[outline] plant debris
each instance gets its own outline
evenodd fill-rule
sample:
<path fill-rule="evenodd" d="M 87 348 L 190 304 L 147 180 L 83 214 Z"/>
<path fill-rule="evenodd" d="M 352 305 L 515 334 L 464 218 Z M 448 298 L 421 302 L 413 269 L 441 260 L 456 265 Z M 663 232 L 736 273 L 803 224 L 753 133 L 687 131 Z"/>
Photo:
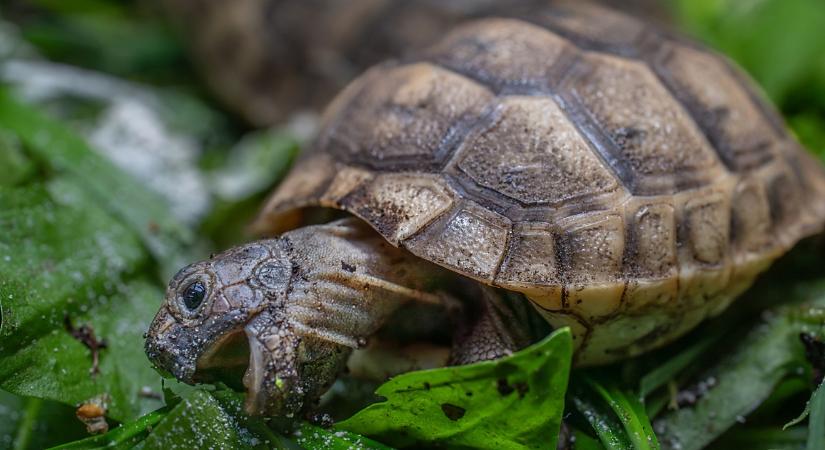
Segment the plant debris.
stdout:
<path fill-rule="evenodd" d="M 77 340 L 90 349 L 92 357 L 92 366 L 90 369 L 90 374 L 93 378 L 99 374 L 99 354 L 101 349 L 107 348 L 107 344 L 104 339 L 98 340 L 94 333 L 94 329 L 88 324 L 84 324 L 79 327 L 74 327 L 68 314 L 64 316 L 64 325 L 67 331 Z"/>
<path fill-rule="evenodd" d="M 87 401 L 79 406 L 76 411 L 77 418 L 85 424 L 88 433 L 93 434 L 102 434 L 108 432 L 109 426 L 106 420 L 105 416 L 108 410 L 108 404 L 110 400 L 109 395 L 104 393 Z"/>

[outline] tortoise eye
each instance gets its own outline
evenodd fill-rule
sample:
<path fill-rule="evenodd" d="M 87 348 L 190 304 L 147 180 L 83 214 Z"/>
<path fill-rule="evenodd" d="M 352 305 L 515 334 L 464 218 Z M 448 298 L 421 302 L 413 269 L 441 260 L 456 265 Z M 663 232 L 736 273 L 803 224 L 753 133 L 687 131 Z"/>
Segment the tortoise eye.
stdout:
<path fill-rule="evenodd" d="M 185 307 L 190 311 L 196 310 L 202 303 L 206 295 L 206 286 L 200 281 L 195 281 L 187 286 L 184 290 L 181 298 Z"/>

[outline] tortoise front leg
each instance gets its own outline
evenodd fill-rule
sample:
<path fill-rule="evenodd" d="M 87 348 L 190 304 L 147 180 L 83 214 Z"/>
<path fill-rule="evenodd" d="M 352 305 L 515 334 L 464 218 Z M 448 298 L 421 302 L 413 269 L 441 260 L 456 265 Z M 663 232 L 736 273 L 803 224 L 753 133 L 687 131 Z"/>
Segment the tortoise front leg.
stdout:
<path fill-rule="evenodd" d="M 477 301 L 468 302 L 466 310 L 458 319 L 459 328 L 454 337 L 450 360 L 450 365 L 460 365 L 495 359 L 507 356 L 529 345 L 549 332 L 547 323 L 533 311 L 528 301 L 515 293 L 498 290 L 488 286 L 478 285 Z"/>

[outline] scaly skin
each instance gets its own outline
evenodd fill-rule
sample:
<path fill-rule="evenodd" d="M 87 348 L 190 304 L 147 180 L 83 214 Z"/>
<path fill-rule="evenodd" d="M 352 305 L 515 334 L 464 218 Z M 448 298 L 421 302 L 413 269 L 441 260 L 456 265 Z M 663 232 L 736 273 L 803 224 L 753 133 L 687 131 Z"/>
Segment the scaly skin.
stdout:
<path fill-rule="evenodd" d="M 440 303 L 442 297 L 428 292 L 434 281 L 444 275 L 443 270 L 391 245 L 358 219 L 346 219 L 325 225 L 305 227 L 287 233 L 276 239 L 258 241 L 231 249 L 208 260 L 195 263 L 182 269 L 170 282 L 164 301 L 147 334 L 146 353 L 157 367 L 188 383 L 211 380 L 204 369 L 239 363 L 225 358 L 226 349 L 244 334 L 249 344 L 249 365 L 243 380 L 247 393 L 246 409 L 250 414 L 292 416 L 309 407 L 332 383 L 343 368 L 352 350 L 364 346 L 368 337 L 375 333 L 400 306 L 409 301 Z"/>

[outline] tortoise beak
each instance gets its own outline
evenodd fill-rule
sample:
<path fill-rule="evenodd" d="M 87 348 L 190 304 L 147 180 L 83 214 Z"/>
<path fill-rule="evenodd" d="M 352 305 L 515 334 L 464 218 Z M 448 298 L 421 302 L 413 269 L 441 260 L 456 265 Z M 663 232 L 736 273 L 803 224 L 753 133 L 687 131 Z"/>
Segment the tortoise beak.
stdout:
<path fill-rule="evenodd" d="M 148 357 L 160 374 L 165 377 L 172 376 L 185 383 L 192 384 L 194 375 L 196 371 L 196 367 L 194 359 L 187 354 L 179 351 L 173 341 L 169 339 L 168 334 L 149 336 L 145 344 L 145 350 Z"/>
<path fill-rule="evenodd" d="M 189 338 L 187 330 L 172 315 L 167 308 L 161 308 L 150 325 L 145 342 L 145 352 L 149 360 L 153 363 L 154 367 L 161 375 L 166 377 L 170 375 L 187 384 L 193 384 L 196 371 L 196 362 L 200 352 L 198 346 Z"/>

